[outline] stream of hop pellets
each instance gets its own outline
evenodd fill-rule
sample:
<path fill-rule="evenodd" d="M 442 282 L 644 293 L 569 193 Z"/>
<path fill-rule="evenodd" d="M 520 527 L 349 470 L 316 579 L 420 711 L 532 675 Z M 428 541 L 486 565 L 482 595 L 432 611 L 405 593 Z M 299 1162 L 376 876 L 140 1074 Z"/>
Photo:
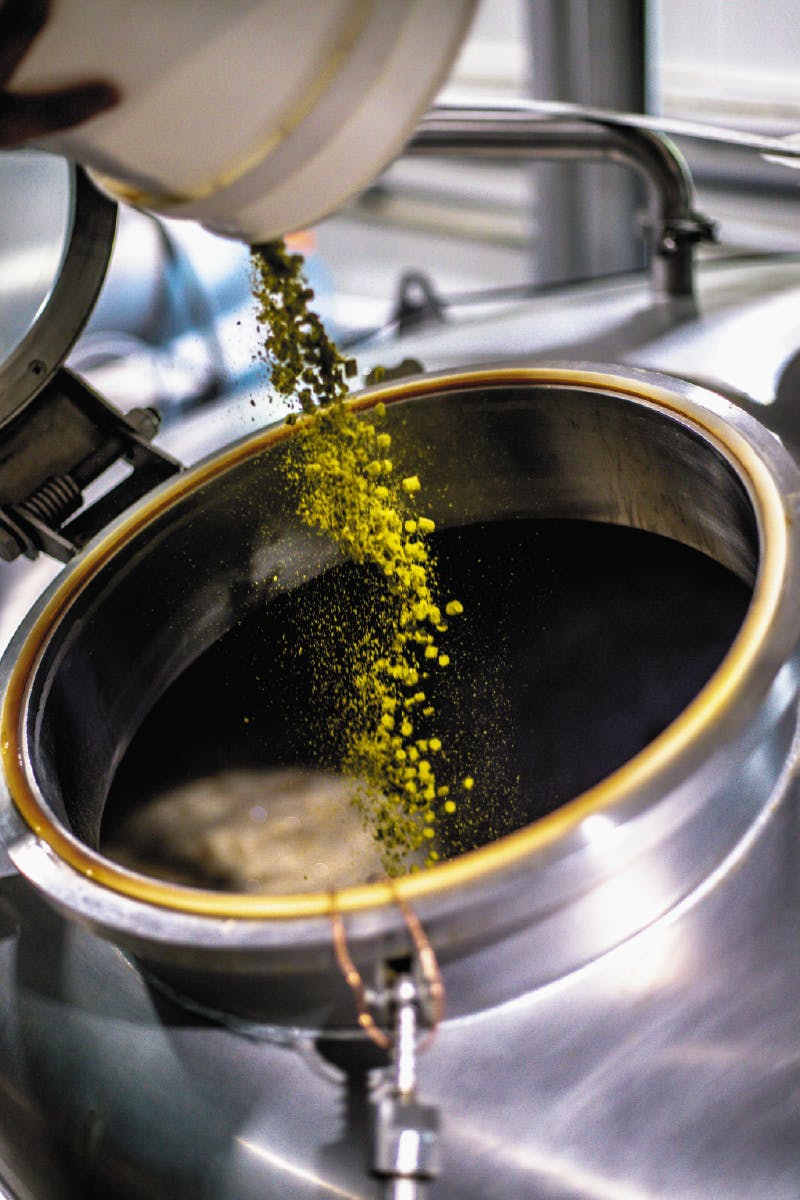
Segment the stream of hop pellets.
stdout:
<path fill-rule="evenodd" d="M 463 611 L 460 601 L 450 600 L 441 609 L 436 599 L 435 565 L 428 539 L 435 529 L 434 521 L 418 512 L 421 484 L 417 474 L 398 478 L 394 468 L 391 435 L 382 429 L 385 407 L 376 404 L 370 420 L 356 415 L 344 403 L 355 364 L 343 357 L 327 336 L 319 317 L 308 306 L 314 295 L 303 280 L 301 256 L 287 252 L 282 243 L 272 243 L 253 249 L 253 287 L 258 321 L 274 390 L 299 404 L 303 417 L 298 422 L 287 472 L 298 493 L 298 514 L 305 524 L 326 534 L 350 561 L 375 568 L 384 582 L 381 599 L 347 666 L 345 747 L 341 770 L 355 782 L 355 799 L 380 847 L 385 870 L 394 876 L 408 869 L 411 858 L 423 849 L 427 866 L 440 857 L 434 846 L 438 823 L 456 814 L 457 806 L 448 785 L 437 783 L 437 762 L 443 761 L 443 745 L 436 733 L 436 715 L 425 688 L 434 671 L 447 670 L 450 658 L 440 644 L 451 619 Z M 469 777 L 461 783 L 468 792 L 474 783 Z"/>

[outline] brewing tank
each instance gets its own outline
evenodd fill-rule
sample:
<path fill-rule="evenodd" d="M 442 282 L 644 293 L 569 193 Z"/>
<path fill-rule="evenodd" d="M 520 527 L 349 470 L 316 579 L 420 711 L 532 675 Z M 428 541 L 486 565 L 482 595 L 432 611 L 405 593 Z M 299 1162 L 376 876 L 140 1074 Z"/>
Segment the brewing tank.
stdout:
<path fill-rule="evenodd" d="M 669 377 L 636 367 L 534 357 L 426 374 L 365 391 L 350 401 L 359 422 L 384 421 L 399 473 L 423 479 L 442 585 L 465 607 L 437 698 L 457 780 L 467 769 L 474 785 L 439 840 L 440 862 L 390 879 L 356 852 L 358 840 L 335 767 L 341 718 L 336 690 L 319 670 L 357 641 L 370 610 L 364 573 L 301 523 L 286 475 L 299 431 L 283 423 L 226 447 L 189 470 L 151 442 L 158 418 L 146 408 L 118 414 L 61 363 L 98 291 L 113 233 L 114 210 L 75 172 L 55 286 L 26 299 L 20 336 L 0 365 L 0 555 L 50 553 L 68 564 L 26 615 L 0 666 L 1 990 L 0 1077 L 2 1188 L 13 1197 L 377 1197 L 576 1197 L 796 1196 L 796 910 L 798 470 L 777 437 L 717 391 L 679 377 L 708 334 L 695 308 L 691 246 L 710 226 L 691 210 L 691 187 L 668 152 L 652 144 L 656 267 L 674 265 L 664 232 L 687 236 L 678 269 L 656 270 L 643 332 L 657 341 L 676 327 Z M 267 236 L 237 212 L 231 228 L 204 194 L 190 213 L 241 237 Z M 133 471 L 82 509 L 83 491 L 120 455 Z M 596 341 L 638 354 L 642 344 L 599 325 Z M 588 137 L 590 151 L 620 152 L 615 131 Z M 213 824 L 199 787 L 226 801 Z M 570 154 L 588 143 L 580 128 L 568 138 Z"/>
<path fill-rule="evenodd" d="M 4 992 L 9 996 L 2 1041 L 7 1158 L 20 1195 L 382 1196 L 371 1131 L 391 1077 L 388 1057 L 367 1035 L 340 953 L 343 945 L 373 1002 L 396 965 L 434 955 L 445 1001 L 416 1057 L 415 1094 L 439 1115 L 439 1165 L 414 1186 L 435 1196 L 728 1194 L 796 1194 L 796 1116 L 783 1099 L 794 1061 L 795 739 L 797 697 L 797 469 L 776 438 L 726 400 L 698 387 L 634 369 L 540 363 L 425 376 L 366 392 L 353 402 L 363 421 L 382 403 L 398 454 L 417 464 L 439 532 L 442 569 L 474 608 L 452 684 L 452 733 L 474 752 L 478 813 L 505 811 L 507 825 L 473 822 L 472 839 L 439 865 L 392 880 L 357 880 L 335 889 L 243 892 L 136 871 L 106 854 L 102 825 L 120 773 L 149 788 L 181 761 L 187 774 L 215 728 L 221 754 L 258 770 L 317 767 L 297 729 L 331 716 L 317 690 L 288 677 L 267 622 L 284 623 L 298 592 L 321 595 L 346 565 L 301 526 L 281 482 L 294 434 L 285 425 L 257 434 L 163 484 L 87 546 L 28 615 L 3 666 Z M 259 648 L 264 687 L 241 701 L 259 734 L 257 763 L 232 706 Z"/>

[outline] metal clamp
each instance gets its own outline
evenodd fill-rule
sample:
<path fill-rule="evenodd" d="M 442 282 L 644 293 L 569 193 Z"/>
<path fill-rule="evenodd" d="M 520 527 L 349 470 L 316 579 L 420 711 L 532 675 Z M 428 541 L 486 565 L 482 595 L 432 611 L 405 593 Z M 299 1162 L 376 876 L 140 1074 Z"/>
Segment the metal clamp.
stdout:
<path fill-rule="evenodd" d="M 15 422 L 4 428 L 0 474 L 0 558 L 10 562 L 22 554 L 33 560 L 42 551 L 65 563 L 109 522 L 158 484 L 181 469 L 180 462 L 149 444 L 161 421 L 154 409 L 135 409 L 124 416 L 68 370 L 60 368 Z M 80 513 L 85 489 L 115 463 L 125 461 L 132 468 L 130 474 Z"/>

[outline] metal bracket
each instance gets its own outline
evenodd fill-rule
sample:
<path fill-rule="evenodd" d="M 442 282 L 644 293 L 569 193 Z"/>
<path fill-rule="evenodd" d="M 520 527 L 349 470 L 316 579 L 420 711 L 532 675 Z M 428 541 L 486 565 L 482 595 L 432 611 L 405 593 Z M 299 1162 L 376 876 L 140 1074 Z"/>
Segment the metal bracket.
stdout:
<path fill-rule="evenodd" d="M 422 1009 L 422 996 L 410 974 L 399 974 L 386 1000 L 394 1030 L 392 1039 L 393 1079 L 387 1091 L 376 1099 L 374 1110 L 373 1149 L 373 1172 L 385 1182 L 387 1200 L 421 1200 L 426 1183 L 437 1175 L 440 1169 L 439 1135 L 440 1115 L 437 1107 L 420 1101 L 416 1093 L 416 1071 L 418 1024 Z"/>
<path fill-rule="evenodd" d="M 418 1054 L 429 1046 L 443 1016 L 444 988 L 435 952 L 416 913 L 404 898 L 395 893 L 395 900 L 401 912 L 413 945 L 413 955 L 383 963 L 384 976 L 375 989 L 367 988 L 349 952 L 344 924 L 333 892 L 330 918 L 335 956 L 347 984 L 353 990 L 360 1027 L 378 1047 L 389 1053 L 392 1065 L 392 1079 L 388 1087 L 377 1096 L 374 1103 L 373 1142 L 373 1173 L 383 1181 L 386 1200 L 423 1200 L 428 1183 L 439 1171 L 439 1109 L 419 1100 L 416 1094 L 416 1067 Z M 427 1028 L 427 1035 L 421 1042 L 418 1037 L 420 1024 Z"/>
<path fill-rule="evenodd" d="M 60 367 L 18 418 L 4 428 L 0 447 L 0 558 L 10 562 L 22 554 L 34 560 L 40 551 L 66 563 L 108 523 L 162 481 L 181 470 L 180 462 L 149 444 L 160 424 L 160 416 L 151 408 L 134 409 L 124 416 L 70 371 Z M 81 512 L 85 489 L 117 462 L 126 462 L 132 469 L 128 475 Z"/>
<path fill-rule="evenodd" d="M 417 270 L 404 272 L 400 280 L 391 321 L 395 323 L 399 334 L 404 335 L 433 324 L 442 324 L 445 319 L 445 305 L 443 300 L 439 297 L 431 280 L 425 272 Z"/>

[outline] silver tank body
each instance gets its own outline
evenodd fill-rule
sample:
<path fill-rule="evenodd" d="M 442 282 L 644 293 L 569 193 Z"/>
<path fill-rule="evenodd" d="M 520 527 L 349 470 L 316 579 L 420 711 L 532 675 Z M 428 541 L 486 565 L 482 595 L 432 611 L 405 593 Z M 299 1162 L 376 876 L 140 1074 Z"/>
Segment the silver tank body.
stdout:
<path fill-rule="evenodd" d="M 800 962 L 795 947 L 799 901 L 796 669 L 790 651 L 761 718 L 762 739 L 726 805 L 716 808 L 706 830 L 714 852 L 704 856 L 702 838 L 681 854 L 692 868 L 653 920 L 636 921 L 635 912 L 650 888 L 659 889 L 659 855 L 650 858 L 638 878 L 624 872 L 596 906 L 598 947 L 547 980 L 448 1016 L 419 1064 L 419 1093 L 443 1113 L 443 1168 L 430 1197 L 579 1197 L 583 1200 L 682 1200 L 697 1196 L 793 1198 L 800 1194 L 800 1016 Z M 60 1200 L 64 1197 L 378 1197 L 382 1188 L 370 1175 L 369 1108 L 381 1072 L 369 1055 L 354 1054 L 349 1039 L 322 1038 L 299 1023 L 254 1021 L 175 1000 L 112 941 L 58 911 L 16 870 L 2 881 L 1 985 L 5 1001 L 0 1028 L 3 1186 L 10 1197 Z M 701 314 L 679 321 L 636 282 L 605 292 L 602 285 L 531 305 L 460 333 L 420 336 L 404 346 L 432 368 L 468 358 L 490 360 L 605 346 L 605 355 L 712 382 L 771 417 L 794 343 L 797 266 L 779 262 L 740 268 L 725 264 L 700 274 Z M 755 353 L 740 331 L 762 327 L 774 336 Z M 555 959 L 571 932 L 567 923 L 540 952 Z M 507 961 L 509 976 L 527 975 L 524 944 Z M 757 452 L 772 455 L 770 434 L 746 426 Z M 764 386 L 743 382 L 744 363 L 757 364 Z M 632 933 L 614 934 L 620 912 L 634 913 Z M 789 470 L 786 502 L 797 493 Z"/>
<path fill-rule="evenodd" d="M 550 986 L 473 1017 L 447 1021 L 420 1062 L 420 1094 L 442 1107 L 444 1167 L 430 1195 L 448 1197 L 680 1198 L 701 1195 L 742 1198 L 759 1194 L 794 1200 L 800 1188 L 800 1118 L 797 1107 L 800 971 L 795 946 L 798 915 L 797 788 L 773 796 L 739 852 L 667 918 L 619 950 Z M 287 1034 L 283 1045 L 268 1032 L 228 1029 L 166 1003 L 114 947 L 55 917 L 17 879 L 4 886 L 3 1157 L 9 1195 L 42 1199 L 67 1196 L 374 1197 L 382 1191 L 369 1177 L 368 1075 L 340 1070 L 301 1032 Z M 73 1145 L 71 1162 L 53 1151 L 55 1131 Z"/>
<path fill-rule="evenodd" d="M 616 865 L 601 825 L 570 848 L 580 860 L 600 855 L 603 877 L 585 876 L 584 906 L 554 899 L 555 921 L 539 914 L 539 937 L 517 937 L 499 921 L 498 949 L 457 960 L 450 1012 L 419 1064 L 419 1094 L 443 1113 L 443 1170 L 428 1192 L 434 1198 L 534 1196 L 594 1200 L 687 1200 L 696 1196 L 795 1198 L 800 1192 L 800 1014 L 800 958 L 795 945 L 799 911 L 795 632 L 784 628 L 733 742 L 705 743 L 692 769 L 692 786 L 648 836 L 649 852 Z M 370 1101 L 381 1080 L 381 1065 L 343 1026 L 322 1032 L 299 1021 L 261 1019 L 184 995 L 178 1002 L 161 976 L 136 965 L 129 946 L 77 899 L 47 882 L 63 869 L 47 846 L 21 833 L 16 815 L 5 809 L 5 840 L 17 862 L 1 883 L 1 1154 L 7 1195 L 45 1200 L 75 1196 L 208 1196 L 212 1198 L 376 1198 L 384 1193 L 371 1175 Z M 799 492 L 796 470 L 771 436 L 720 402 L 712 401 L 777 475 L 790 522 Z M 722 532 L 714 550 L 744 575 L 749 569 L 739 539 Z M 513 900 L 547 882 L 548 860 L 517 873 Z M 697 390 L 676 385 L 675 397 L 704 403 Z M 422 922 L 445 919 L 422 899 Z M 459 905 L 444 915 L 458 939 Z M 638 816 L 662 809 L 660 799 L 651 797 Z M 711 511 L 715 482 L 699 507 Z M 628 522 L 653 523 L 628 509 Z M 685 840 L 671 837 L 686 817 Z M 510 902 L 500 886 L 496 907 Z M 794 561 L 786 583 L 796 583 Z"/>

